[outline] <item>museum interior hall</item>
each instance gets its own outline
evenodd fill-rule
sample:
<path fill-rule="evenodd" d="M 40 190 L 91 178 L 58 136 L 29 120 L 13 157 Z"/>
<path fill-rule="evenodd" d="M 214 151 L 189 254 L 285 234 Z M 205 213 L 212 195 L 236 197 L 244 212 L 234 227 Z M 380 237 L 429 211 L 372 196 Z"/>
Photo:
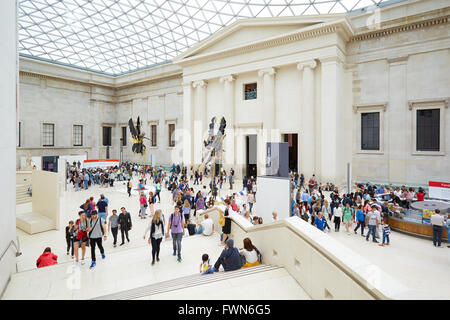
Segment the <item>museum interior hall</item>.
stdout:
<path fill-rule="evenodd" d="M 450 1 L 439 0 L 1 0 L 0 5 L 0 114 L 4 123 L 0 137 L 1 167 L 0 202 L 4 207 L 0 216 L 0 300 L 167 300 L 172 301 L 287 300 L 450 300 L 450 25 Z"/>

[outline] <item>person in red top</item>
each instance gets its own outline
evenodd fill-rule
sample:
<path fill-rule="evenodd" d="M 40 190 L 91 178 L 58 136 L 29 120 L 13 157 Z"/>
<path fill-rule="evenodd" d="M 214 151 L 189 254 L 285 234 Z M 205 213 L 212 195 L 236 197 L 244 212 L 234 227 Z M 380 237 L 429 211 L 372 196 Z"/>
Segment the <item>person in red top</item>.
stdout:
<path fill-rule="evenodd" d="M 239 209 L 236 203 L 235 199 L 233 199 L 231 205 L 230 205 L 233 211 L 238 212 L 239 210 Z"/>
<path fill-rule="evenodd" d="M 416 194 L 417 201 L 424 201 L 424 198 L 425 194 L 422 188 L 419 188 L 419 190 Z"/>
<path fill-rule="evenodd" d="M 57 264 L 57 255 L 53 254 L 50 247 L 47 247 L 44 251 L 42 255 L 40 256 L 36 262 L 37 267 L 39 268 Z"/>

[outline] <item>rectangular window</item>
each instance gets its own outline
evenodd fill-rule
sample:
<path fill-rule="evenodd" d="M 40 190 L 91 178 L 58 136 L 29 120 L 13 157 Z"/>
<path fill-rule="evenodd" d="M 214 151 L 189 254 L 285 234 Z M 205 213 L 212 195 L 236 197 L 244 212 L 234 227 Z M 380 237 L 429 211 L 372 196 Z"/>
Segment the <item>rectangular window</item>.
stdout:
<path fill-rule="evenodd" d="M 74 125 L 73 128 L 73 146 L 82 146 L 83 144 L 83 126 L 81 125 Z"/>
<path fill-rule="evenodd" d="M 175 139 L 174 135 L 175 129 L 175 124 L 169 124 L 169 147 L 175 147 Z"/>
<path fill-rule="evenodd" d="M 379 150 L 380 146 L 380 112 L 373 112 L 371 113 L 361 113 L 361 150 Z"/>
<path fill-rule="evenodd" d="M 122 142 L 122 146 L 126 146 L 127 144 L 127 127 L 123 127 L 121 128 L 122 130 L 122 134 L 121 138 Z"/>
<path fill-rule="evenodd" d="M 257 97 L 257 83 L 252 83 L 248 84 L 245 84 L 244 87 L 244 100 L 249 100 L 256 99 Z"/>
<path fill-rule="evenodd" d="M 157 145 L 157 125 L 151 125 L 151 143 L 152 147 L 156 147 Z"/>
<path fill-rule="evenodd" d="M 44 123 L 43 126 L 43 134 L 42 136 L 43 146 L 54 146 L 54 124 Z"/>
<path fill-rule="evenodd" d="M 111 146 L 111 136 L 112 128 L 110 127 L 103 127 L 103 146 Z"/>
<path fill-rule="evenodd" d="M 440 109 L 426 109 L 424 110 L 417 110 L 417 118 L 416 147 L 417 151 L 440 151 Z"/>

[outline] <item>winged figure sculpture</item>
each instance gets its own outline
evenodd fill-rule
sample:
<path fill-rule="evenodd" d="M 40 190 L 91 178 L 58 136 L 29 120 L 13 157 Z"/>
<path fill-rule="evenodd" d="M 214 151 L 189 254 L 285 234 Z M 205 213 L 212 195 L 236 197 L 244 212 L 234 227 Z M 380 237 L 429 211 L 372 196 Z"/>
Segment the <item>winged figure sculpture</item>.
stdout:
<path fill-rule="evenodd" d="M 143 130 L 141 133 L 141 129 L 142 121 L 141 123 L 140 118 L 138 115 L 137 121 L 135 126 L 132 119 L 130 117 L 128 124 L 130 131 L 132 137 L 131 138 L 132 143 L 133 141 L 132 149 L 133 153 L 138 154 L 144 155 L 145 153 L 146 148 L 143 142 L 144 139 L 149 139 L 145 137 L 145 133 Z"/>

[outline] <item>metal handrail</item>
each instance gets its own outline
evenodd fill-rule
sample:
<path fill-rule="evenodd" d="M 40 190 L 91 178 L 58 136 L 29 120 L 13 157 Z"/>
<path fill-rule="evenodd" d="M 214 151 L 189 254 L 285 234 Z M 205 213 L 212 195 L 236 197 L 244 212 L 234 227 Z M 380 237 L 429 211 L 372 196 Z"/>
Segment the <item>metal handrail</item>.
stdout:
<path fill-rule="evenodd" d="M 2 260 L 8 250 L 9 250 L 12 245 L 15 247 L 16 251 L 16 257 L 20 256 L 22 253 L 20 251 L 20 244 L 18 236 L 17 238 L 17 245 L 12 239 L 10 242 L 8 246 L 3 252 L 0 257 L 0 261 Z"/>

